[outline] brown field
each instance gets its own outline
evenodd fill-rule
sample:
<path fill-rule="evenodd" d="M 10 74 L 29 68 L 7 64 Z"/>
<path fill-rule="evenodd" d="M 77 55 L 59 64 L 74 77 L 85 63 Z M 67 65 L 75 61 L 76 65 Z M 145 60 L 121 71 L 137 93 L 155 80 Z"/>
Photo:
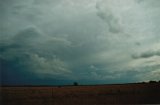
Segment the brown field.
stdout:
<path fill-rule="evenodd" d="M 1 105 L 96 105 L 117 104 L 160 104 L 160 83 L 140 83 L 138 84 L 134 84 L 114 85 L 109 85 L 89 86 L 72 86 L 52 87 L 2 87 L 0 91 L 1 96 Z"/>

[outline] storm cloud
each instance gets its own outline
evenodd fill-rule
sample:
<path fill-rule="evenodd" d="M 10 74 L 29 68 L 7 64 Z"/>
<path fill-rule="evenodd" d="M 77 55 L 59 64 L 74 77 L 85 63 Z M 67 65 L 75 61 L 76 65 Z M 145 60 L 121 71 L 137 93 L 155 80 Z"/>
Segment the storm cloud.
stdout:
<path fill-rule="evenodd" d="M 56 81 L 63 80 L 69 80 L 78 81 L 83 83 L 115 83 L 132 82 L 154 80 L 159 80 L 160 68 L 160 53 L 159 49 L 160 43 L 160 35 L 159 37 L 160 29 L 159 22 L 160 14 L 159 12 L 160 8 L 160 4 L 159 0 L 131 0 L 133 1 L 124 0 L 52 0 L 0 0 L 0 23 L 0 52 L 1 68 L 3 78 L 8 84 L 8 81 L 13 83 L 24 77 L 27 78 L 38 78 Z M 20 78 L 12 79 L 16 76 L 20 76 Z M 26 82 L 26 80 L 20 82 Z"/>

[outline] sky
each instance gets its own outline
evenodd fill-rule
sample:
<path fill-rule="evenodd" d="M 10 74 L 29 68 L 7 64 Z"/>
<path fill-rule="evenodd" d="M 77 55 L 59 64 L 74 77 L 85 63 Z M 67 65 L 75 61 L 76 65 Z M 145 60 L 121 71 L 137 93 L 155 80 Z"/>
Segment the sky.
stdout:
<path fill-rule="evenodd" d="M 71 84 L 75 81 L 81 84 L 103 84 L 126 83 L 147 81 L 154 80 L 160 80 L 160 4 L 160 0 L 0 0 L 0 64 L 1 83 L 5 85 L 62 85 Z"/>

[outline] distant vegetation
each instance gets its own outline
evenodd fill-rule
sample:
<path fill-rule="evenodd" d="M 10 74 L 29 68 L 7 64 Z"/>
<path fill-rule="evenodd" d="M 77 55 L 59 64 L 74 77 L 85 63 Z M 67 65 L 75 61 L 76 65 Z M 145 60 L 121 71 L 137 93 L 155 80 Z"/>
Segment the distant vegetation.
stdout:
<path fill-rule="evenodd" d="M 74 82 L 73 84 L 74 86 L 78 86 L 79 85 L 78 82 Z"/>
<path fill-rule="evenodd" d="M 155 81 L 151 80 L 147 82 L 139 82 L 142 83 L 160 83 L 160 79 L 159 81 Z"/>
<path fill-rule="evenodd" d="M 107 85 L 81 86 L 77 83 L 79 82 L 73 82 L 72 87 L 71 85 L 66 86 L 48 87 L 43 86 L 31 87 L 2 87 L 0 91 L 1 97 L 2 95 L 2 99 L 0 102 L 3 105 L 37 105 L 87 105 L 98 105 L 119 104 L 159 104 L 160 102 L 159 98 L 160 96 L 160 81 L 157 82 L 153 81 L 149 81 L 151 82 L 126 84 Z"/>
<path fill-rule="evenodd" d="M 157 81 L 149 81 L 149 83 L 157 83 Z"/>

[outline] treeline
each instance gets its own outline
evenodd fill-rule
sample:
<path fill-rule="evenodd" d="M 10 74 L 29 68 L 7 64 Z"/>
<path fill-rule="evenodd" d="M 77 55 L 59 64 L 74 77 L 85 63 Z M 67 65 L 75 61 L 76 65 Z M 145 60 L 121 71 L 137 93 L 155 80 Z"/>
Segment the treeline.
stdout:
<path fill-rule="evenodd" d="M 144 82 L 139 82 L 142 83 L 160 83 L 160 79 L 159 81 L 155 81 L 151 80 L 152 81 Z"/>

